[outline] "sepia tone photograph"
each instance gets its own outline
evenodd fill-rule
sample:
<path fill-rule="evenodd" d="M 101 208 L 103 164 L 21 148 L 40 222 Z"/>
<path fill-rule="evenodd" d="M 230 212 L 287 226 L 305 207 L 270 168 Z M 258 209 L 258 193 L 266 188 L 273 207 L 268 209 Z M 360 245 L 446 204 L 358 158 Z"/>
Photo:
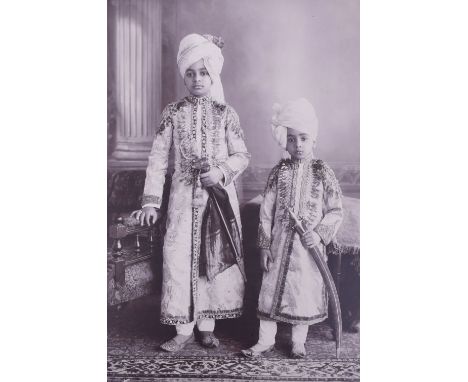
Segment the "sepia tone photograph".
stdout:
<path fill-rule="evenodd" d="M 463 318 L 467 316 L 465 246 L 467 205 L 466 144 L 468 71 L 466 1 L 307 0 L 117 0 L 68 2 L 23 0 L 3 3 L 0 39 L 3 53 L 0 74 L 3 200 L 1 301 L 2 381 L 212 381 L 372 381 L 457 381 L 466 379 Z M 458 321 L 433 319 L 441 302 Z M 444 194 L 444 208 L 434 206 Z M 360 264 L 361 245 L 366 256 Z"/>
<path fill-rule="evenodd" d="M 107 0 L 107 381 L 360 381 L 360 0 Z"/>

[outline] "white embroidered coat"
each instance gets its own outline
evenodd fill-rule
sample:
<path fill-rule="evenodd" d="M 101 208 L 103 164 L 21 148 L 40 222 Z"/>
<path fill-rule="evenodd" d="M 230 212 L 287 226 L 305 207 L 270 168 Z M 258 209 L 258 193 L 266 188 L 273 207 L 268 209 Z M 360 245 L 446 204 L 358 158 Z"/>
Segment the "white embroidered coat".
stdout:
<path fill-rule="evenodd" d="M 191 96 L 166 106 L 163 112 L 159 129 L 156 133 L 149 160 L 142 204 L 159 207 L 162 198 L 163 186 L 168 165 L 169 151 L 173 145 L 175 153 L 175 166 L 170 193 L 163 251 L 163 277 L 161 311 L 161 322 L 167 324 L 187 323 L 200 318 L 232 318 L 241 316 L 245 283 L 241 271 L 243 264 L 242 259 L 218 275 L 211 283 L 205 277 L 198 277 L 201 236 L 201 221 L 208 197 L 207 191 L 201 188 L 191 165 L 194 159 L 205 157 L 211 166 L 218 166 L 224 174 L 224 187 L 227 192 L 240 229 L 241 225 L 237 194 L 233 180 L 247 167 L 250 157 L 245 145 L 237 114 L 231 106 L 215 102 L 210 97 L 198 98 Z"/>
<path fill-rule="evenodd" d="M 293 228 L 293 223 L 288 213 L 288 207 L 292 207 L 307 230 L 315 230 L 322 240 L 319 247 L 325 257 L 325 247 L 333 240 L 342 221 L 342 207 L 341 190 L 334 174 L 330 167 L 320 160 L 311 158 L 303 160 L 283 160 L 271 170 L 260 211 L 260 220 L 258 242 L 258 248 L 269 248 L 274 258 L 269 271 L 264 273 L 259 299 L 258 318 L 279 321 L 295 324 L 312 324 L 324 320 L 328 313 L 328 297 L 322 277 L 312 257 Z"/>

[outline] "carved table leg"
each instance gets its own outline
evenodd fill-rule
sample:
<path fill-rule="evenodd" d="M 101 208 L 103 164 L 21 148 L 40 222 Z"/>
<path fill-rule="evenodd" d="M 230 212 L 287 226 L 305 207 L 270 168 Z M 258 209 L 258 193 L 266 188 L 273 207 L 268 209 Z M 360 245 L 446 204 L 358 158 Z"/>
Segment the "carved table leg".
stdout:
<path fill-rule="evenodd" d="M 125 261 L 122 257 L 122 246 L 121 241 L 122 240 L 118 239 L 115 242 L 115 247 L 113 255 L 114 259 L 115 269 L 115 275 L 114 273 L 115 281 L 115 285 L 119 287 L 123 287 L 125 283 Z"/>

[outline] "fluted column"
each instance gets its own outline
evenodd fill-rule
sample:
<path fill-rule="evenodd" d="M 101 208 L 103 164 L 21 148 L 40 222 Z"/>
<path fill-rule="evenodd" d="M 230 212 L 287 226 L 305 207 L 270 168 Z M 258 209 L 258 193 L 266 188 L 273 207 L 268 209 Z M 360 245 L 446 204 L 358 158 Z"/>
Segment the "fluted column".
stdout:
<path fill-rule="evenodd" d="M 113 66 L 115 118 L 115 137 L 114 148 L 109 161 L 110 166 L 125 167 L 140 167 L 145 165 L 152 142 L 154 130 L 157 125 L 161 111 L 161 56 L 162 50 L 161 27 L 161 0 L 111 0 L 113 14 L 109 33 L 113 33 L 113 39 L 109 40 L 112 45 L 109 65 Z"/>

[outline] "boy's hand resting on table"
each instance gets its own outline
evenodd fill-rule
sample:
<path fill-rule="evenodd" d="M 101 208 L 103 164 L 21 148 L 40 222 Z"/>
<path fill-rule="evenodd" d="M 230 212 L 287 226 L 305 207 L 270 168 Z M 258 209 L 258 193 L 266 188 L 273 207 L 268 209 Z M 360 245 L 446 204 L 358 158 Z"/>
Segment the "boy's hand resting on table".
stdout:
<path fill-rule="evenodd" d="M 224 175 L 222 171 L 217 167 L 212 167 L 208 172 L 202 173 L 200 175 L 200 180 L 201 184 L 205 187 L 209 187 L 213 186 L 217 184 L 222 180 Z"/>
<path fill-rule="evenodd" d="M 260 258 L 260 264 L 261 268 L 264 272 L 268 272 L 270 269 L 270 264 L 274 262 L 270 249 L 261 249 Z"/>
<path fill-rule="evenodd" d="M 145 224 L 149 226 L 152 222 L 153 225 L 159 218 L 161 214 L 159 210 L 158 210 L 154 207 L 143 207 L 141 210 L 133 211 L 130 216 L 135 218 L 139 220 L 141 227 Z"/>
<path fill-rule="evenodd" d="M 306 231 L 302 236 L 302 242 L 308 247 L 312 247 L 317 245 L 320 244 L 321 240 L 320 236 L 314 231 L 312 230 L 308 230 L 310 231 Z"/>

